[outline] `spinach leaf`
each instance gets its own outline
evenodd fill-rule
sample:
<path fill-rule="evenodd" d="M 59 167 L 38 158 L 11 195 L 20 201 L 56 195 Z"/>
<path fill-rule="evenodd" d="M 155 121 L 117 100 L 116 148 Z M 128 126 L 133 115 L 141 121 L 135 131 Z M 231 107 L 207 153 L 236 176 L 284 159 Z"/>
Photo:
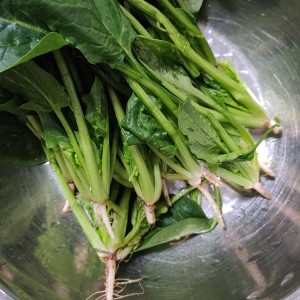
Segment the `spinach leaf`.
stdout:
<path fill-rule="evenodd" d="M 20 108 L 20 107 L 24 102 L 22 98 L 1 87 L 0 88 L 0 111 L 7 112 L 15 115 L 19 117 L 18 118 L 24 122 L 25 122 L 27 116 L 27 112 L 21 109 Z"/>
<path fill-rule="evenodd" d="M 186 71 L 187 70 L 194 74 L 194 70 L 193 66 L 188 63 L 185 59 L 180 52 L 174 45 L 169 42 L 161 40 L 155 39 L 150 39 L 146 37 L 139 36 L 134 40 L 133 47 L 134 51 L 136 52 L 140 60 L 146 65 L 149 72 L 152 73 L 151 70 L 152 70 L 158 73 L 162 79 L 166 80 L 172 83 L 176 86 L 178 84 L 185 86 L 189 88 L 193 87 L 191 80 Z"/>
<path fill-rule="evenodd" d="M 10 164 L 22 166 L 32 166 L 40 164 L 45 162 L 46 160 L 44 153 L 39 141 L 31 132 L 26 125 L 21 123 L 18 118 L 14 115 L 6 112 L 0 112 L 0 121 L 1 119 L 0 128 L 0 162 Z"/>
<path fill-rule="evenodd" d="M 30 61 L 19 65 L 2 73 L 0 80 L 0 86 L 1 86 L 15 93 L 23 96 L 28 102 L 20 106 L 23 109 L 36 111 L 49 112 L 55 109 L 60 109 L 69 105 L 70 100 L 64 89 L 54 77 L 50 74 L 36 65 L 33 61 Z"/>
<path fill-rule="evenodd" d="M 204 116 L 198 112 L 196 110 L 192 105 L 191 101 L 187 100 L 179 106 L 178 115 L 178 122 L 179 128 L 182 133 L 187 136 L 188 140 L 188 145 L 192 153 L 199 159 L 203 159 L 209 162 L 210 158 L 210 155 L 220 154 L 226 148 L 210 121 Z"/>
<path fill-rule="evenodd" d="M 157 149 L 169 157 L 173 157 L 176 153 L 177 149 L 168 135 L 164 130 L 159 123 L 151 114 L 137 96 L 133 94 L 128 101 L 126 111 L 126 115 L 121 124 L 124 129 L 124 135 L 127 141 L 128 145 L 133 145 L 141 143 L 147 143 L 154 146 Z M 153 97 L 151 98 L 155 101 L 157 105 L 161 107 L 161 104 L 157 98 Z"/>
<path fill-rule="evenodd" d="M 16 21 L 15 23 L 11 22 L 12 26 L 16 24 L 23 23 L 29 28 L 42 24 L 43 32 L 51 31 L 60 33 L 66 41 L 80 50 L 88 60 L 89 62 L 94 63 L 106 62 L 112 66 L 116 66 L 123 61 L 126 52 L 130 53 L 131 43 L 135 35 L 134 31 L 124 15 L 120 11 L 117 0 L 88 0 L 84 1 L 78 0 L 41 0 L 37 1 L 31 0 L 27 1 L 19 0 L 15 0 L 13 6 L 10 0 L 4 0 L 0 15 L 1 19 L 9 18 Z M 30 19 L 25 17 L 30 15 Z"/>
<path fill-rule="evenodd" d="M 147 249 L 185 237 L 194 234 L 198 234 L 210 231 L 216 226 L 216 220 L 214 219 L 207 218 L 200 206 L 196 202 L 185 196 L 184 196 L 173 205 L 165 215 L 160 216 L 160 218 L 157 222 L 154 228 L 147 234 L 145 236 L 142 243 L 136 251 L 139 251 Z"/>
<path fill-rule="evenodd" d="M 239 110 L 248 112 L 248 110 L 242 106 L 240 105 L 235 101 L 234 100 L 231 95 L 222 88 L 216 89 L 212 88 L 202 85 L 200 88 L 201 91 L 205 94 L 209 96 L 213 99 L 216 100 L 214 101 L 220 105 L 220 106 L 225 107 L 225 105 L 235 108 L 239 109 Z"/>
<path fill-rule="evenodd" d="M 44 130 L 45 143 L 47 148 L 50 149 L 55 148 L 55 146 L 59 146 L 59 147 L 64 149 L 69 147 L 70 144 L 67 136 L 63 129 L 61 127 L 50 114 L 44 114 L 39 116 L 41 116 L 42 125 Z"/>
<path fill-rule="evenodd" d="M 177 2 L 181 4 L 181 6 L 188 11 L 193 14 L 194 14 L 198 13 L 203 3 L 203 0 L 177 0 Z"/>
<path fill-rule="evenodd" d="M 99 141 L 101 137 L 108 134 L 108 113 L 107 102 L 104 87 L 100 80 L 96 76 L 96 78 L 90 92 L 82 97 L 86 107 L 85 117 L 91 129 L 90 133 L 94 140 L 94 142 Z"/>
<path fill-rule="evenodd" d="M 34 6 L 34 1 L 23 1 L 22 7 L 19 7 L 18 1 L 3 0 L 0 4 L 0 72 L 8 69 L 16 65 L 27 61 L 42 54 L 55 50 L 60 48 L 68 43 L 59 33 L 51 32 L 39 18 L 35 18 L 35 16 L 27 13 L 25 7 L 28 6 Z"/>
<path fill-rule="evenodd" d="M 168 16 L 179 32 L 184 35 L 195 51 L 202 57 L 208 60 L 212 65 L 216 65 L 216 61 L 213 53 L 208 43 L 200 29 L 195 18 L 194 14 L 198 13 L 202 4 L 202 1 L 178 1 L 180 7 L 173 6 L 169 0 L 160 0 L 159 2 L 162 7 L 166 10 L 165 15 Z"/>

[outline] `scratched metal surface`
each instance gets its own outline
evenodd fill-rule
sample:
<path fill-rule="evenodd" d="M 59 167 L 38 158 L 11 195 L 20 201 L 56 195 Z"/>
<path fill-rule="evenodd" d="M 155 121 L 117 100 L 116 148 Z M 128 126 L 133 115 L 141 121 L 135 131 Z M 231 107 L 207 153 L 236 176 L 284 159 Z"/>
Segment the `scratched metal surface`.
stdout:
<path fill-rule="evenodd" d="M 208 1 L 203 12 L 201 25 L 218 58 L 227 58 L 231 60 L 260 102 L 271 115 L 281 117 L 283 124 L 283 135 L 279 138 L 270 136 L 259 149 L 260 158 L 278 174 L 275 180 L 261 179 L 274 197 L 270 202 L 253 195 L 242 195 L 224 186 L 224 217 L 227 224 L 226 233 L 217 227 L 213 232 L 192 238 L 183 243 L 136 255 L 120 267 L 119 276 L 133 279 L 143 277 L 144 295 L 136 296 L 131 299 L 195 300 L 283 299 L 294 300 L 299 299 L 300 273 L 300 182 L 299 178 L 300 156 L 299 117 L 300 105 L 300 3 L 296 0 L 254 0 L 219 1 Z M 61 212 L 64 200 L 48 165 L 22 169 L 9 166 L 0 166 L 0 273 L 1 283 L 0 299 L 14 298 L 23 300 L 84 299 L 96 290 L 103 288 L 103 267 L 90 248 L 71 214 L 65 215 Z M 140 291 L 138 286 L 131 286 L 128 292 Z"/>

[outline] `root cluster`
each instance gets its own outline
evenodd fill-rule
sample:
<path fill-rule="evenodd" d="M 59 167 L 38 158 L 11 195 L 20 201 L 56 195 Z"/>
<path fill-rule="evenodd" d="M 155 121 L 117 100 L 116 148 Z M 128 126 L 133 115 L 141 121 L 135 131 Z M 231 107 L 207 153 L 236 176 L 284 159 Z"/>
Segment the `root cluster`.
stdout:
<path fill-rule="evenodd" d="M 144 289 L 141 283 L 143 279 L 143 278 L 132 279 L 118 278 L 120 279 L 116 279 L 114 287 L 113 299 L 115 300 L 127 298 L 135 296 L 143 295 L 144 293 Z M 106 289 L 104 290 L 98 291 L 94 293 L 84 300 L 107 300 L 107 293 Z M 127 294 L 124 292 L 126 288 L 129 284 L 138 284 L 140 291 Z"/>

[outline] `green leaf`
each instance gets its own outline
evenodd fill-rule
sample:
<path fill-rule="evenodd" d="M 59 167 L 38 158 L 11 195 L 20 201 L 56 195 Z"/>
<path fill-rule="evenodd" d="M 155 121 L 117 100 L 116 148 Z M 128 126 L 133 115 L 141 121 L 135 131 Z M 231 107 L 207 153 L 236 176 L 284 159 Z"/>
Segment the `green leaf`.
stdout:
<path fill-rule="evenodd" d="M 226 105 L 236 108 L 242 111 L 249 112 L 246 108 L 235 101 L 233 97 L 218 83 L 212 78 L 208 74 L 203 74 L 203 79 L 207 86 L 202 85 L 200 88 L 204 93 L 212 98 L 219 104 L 223 106 Z M 245 85 L 230 62 L 225 60 L 221 60 L 223 61 L 218 61 L 218 67 L 230 78 L 238 83 L 243 87 L 245 87 Z"/>
<path fill-rule="evenodd" d="M 177 149 L 168 135 L 157 121 L 139 99 L 138 97 L 133 94 L 128 101 L 126 109 L 126 115 L 121 125 L 125 130 L 124 132 L 128 145 L 132 145 L 140 143 L 147 143 L 152 145 L 163 153 L 169 157 L 173 157 L 175 154 Z M 155 101 L 157 105 L 161 106 L 161 104 L 157 98 L 152 97 L 153 101 Z"/>
<path fill-rule="evenodd" d="M 69 97 L 66 93 L 63 86 L 49 73 L 39 67 L 32 61 L 17 66 L 2 73 L 0 77 L 0 86 L 1 86 L 25 98 L 27 102 L 21 106 L 22 109 L 45 112 L 49 112 L 53 110 L 58 110 L 69 105 L 70 102 Z"/>
<path fill-rule="evenodd" d="M 46 146 L 48 149 L 52 149 L 58 146 L 63 149 L 69 148 L 70 147 L 70 143 L 68 138 L 66 134 L 62 128 L 55 120 L 50 114 L 45 114 L 41 116 L 42 125 L 44 129 L 45 140 Z"/>
<path fill-rule="evenodd" d="M 209 120 L 197 111 L 196 111 L 190 100 L 183 102 L 179 107 L 178 114 L 178 122 L 179 128 L 182 133 L 187 136 L 188 140 L 188 145 L 192 153 L 199 159 L 209 160 L 209 156 L 222 153 L 225 148 L 217 133 Z"/>
<path fill-rule="evenodd" d="M 25 124 L 20 123 L 16 115 L 4 112 L 0 112 L 0 162 L 10 164 L 22 166 L 32 166 L 40 164 L 45 162 L 46 160 L 44 153 L 39 141 L 32 133 Z"/>
<path fill-rule="evenodd" d="M 40 114 L 41 122 L 42 120 L 42 125 L 44 130 L 44 134 L 45 142 L 47 149 L 54 149 L 58 146 L 63 152 L 66 157 L 70 160 L 75 168 L 80 165 L 80 163 L 68 137 L 66 133 L 63 128 L 62 128 L 51 114 Z"/>
<path fill-rule="evenodd" d="M 85 95 L 83 98 L 83 102 L 85 103 L 86 107 L 85 117 L 91 129 L 91 135 L 94 139 L 94 141 L 99 141 L 100 138 L 108 134 L 108 114 L 107 101 L 105 92 L 104 87 L 100 80 L 96 77 L 93 85 L 89 94 Z"/>
<path fill-rule="evenodd" d="M 156 246 L 180 239 L 189 235 L 198 234 L 210 231 L 216 226 L 216 220 L 207 218 L 200 206 L 196 202 L 185 196 L 179 200 L 172 206 L 167 214 L 160 216 L 160 219 L 152 230 L 147 234 L 145 236 L 142 243 L 137 251 L 148 249 Z"/>
<path fill-rule="evenodd" d="M 26 123 L 27 113 L 27 112 L 21 109 L 20 108 L 20 107 L 24 102 L 20 97 L 12 93 L 5 89 L 0 87 L 0 111 L 7 112 L 15 115 L 19 117 L 17 118 L 24 123 Z"/>
<path fill-rule="evenodd" d="M 15 0 L 11 6 L 9 0 L 4 0 L 5 1 L 1 6 L 5 8 L 6 12 L 1 11 L 0 17 L 5 17 L 5 15 L 14 16 L 17 18 L 17 22 L 25 22 L 28 27 L 36 26 L 35 24 L 43 24 L 43 30 L 57 32 L 69 43 L 78 48 L 91 63 L 96 63 L 105 62 L 115 67 L 123 61 L 126 52 L 130 53 L 131 43 L 135 35 L 135 33 L 130 24 L 120 10 L 117 1 L 113 0 L 88 0 L 84 1 L 78 0 L 57 0 L 53 1 L 45 0 L 33 1 Z M 25 20 L 25 15 L 30 17 Z"/>
<path fill-rule="evenodd" d="M 184 4 L 184 8 L 190 12 L 190 13 L 195 14 L 199 12 L 201 7 L 203 3 L 203 0 L 182 0 L 177 2 L 182 3 Z"/>
<path fill-rule="evenodd" d="M 216 65 L 216 61 L 213 53 L 206 39 L 198 26 L 196 17 L 192 14 L 199 12 L 202 1 L 193 2 L 193 4 L 197 4 L 192 8 L 191 6 L 184 4 L 184 1 L 180 1 L 180 7 L 173 6 L 169 0 L 161 0 L 159 4 L 167 10 L 165 13 L 171 19 L 173 24 L 177 27 L 177 30 L 183 34 L 187 39 L 194 50 L 205 59 L 214 65 Z M 186 2 L 191 4 L 191 1 Z M 199 76 L 199 70 L 198 73 Z"/>
<path fill-rule="evenodd" d="M 188 87 L 192 86 L 191 80 L 187 73 L 183 67 L 184 65 L 189 71 L 191 67 L 187 64 L 185 59 L 177 48 L 172 44 L 170 42 L 138 36 L 134 41 L 133 47 L 139 58 L 143 63 L 159 74 L 165 80 L 172 83 L 176 86 L 176 83 L 180 82 L 180 84 Z M 192 74 L 195 71 L 192 69 Z"/>
<path fill-rule="evenodd" d="M 221 89 L 216 89 L 207 87 L 205 86 L 201 86 L 200 89 L 203 93 L 209 96 L 213 99 L 215 100 L 215 102 L 222 106 L 222 107 L 226 109 L 225 107 L 226 105 L 229 106 L 239 109 L 239 110 L 248 112 L 248 110 L 244 107 L 240 105 L 235 101 L 234 100 L 229 93 L 220 87 L 219 88 Z"/>
<path fill-rule="evenodd" d="M 35 16 L 28 14 L 16 3 L 9 0 L 2 0 L 0 6 L 0 72 L 8 69 L 18 64 L 20 64 L 40 55 L 60 48 L 69 43 L 58 33 L 50 31 L 43 22 L 36 22 L 40 18 L 35 18 Z M 34 1 L 23 1 L 23 6 L 35 6 Z"/>

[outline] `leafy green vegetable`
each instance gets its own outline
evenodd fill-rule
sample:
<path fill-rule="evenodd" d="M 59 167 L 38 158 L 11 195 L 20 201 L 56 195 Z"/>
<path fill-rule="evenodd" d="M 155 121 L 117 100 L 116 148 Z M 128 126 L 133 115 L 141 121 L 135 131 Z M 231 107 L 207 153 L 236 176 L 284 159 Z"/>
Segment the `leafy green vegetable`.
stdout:
<path fill-rule="evenodd" d="M 171 19 L 178 23 L 177 27 L 182 34 L 186 37 L 195 51 L 214 65 L 216 64 L 215 58 L 213 53 L 207 41 L 201 31 L 197 25 L 197 20 L 192 14 L 198 13 L 203 1 L 196 0 L 190 1 L 177 1 L 183 6 L 180 8 L 174 6 L 167 0 L 161 0 L 158 4 L 167 10 L 166 15 L 170 15 Z"/>
<path fill-rule="evenodd" d="M 34 18 L 26 14 L 26 10 L 19 7 L 20 4 L 10 2 L 12 1 L 3 0 L 0 5 L 1 14 L 0 17 L 0 72 L 8 69 L 18 64 L 20 64 L 40 55 L 60 48 L 69 43 L 58 33 L 49 31 L 45 23 L 38 18 Z M 22 4 L 28 6 L 28 2 Z"/>
<path fill-rule="evenodd" d="M 162 244 L 181 239 L 181 238 L 195 234 L 203 233 L 211 230 L 215 227 L 217 223 L 215 219 L 207 218 L 200 206 L 196 202 L 185 196 L 184 196 L 171 207 L 168 212 L 165 216 L 161 216 L 161 220 L 157 222 L 156 226 L 145 236 L 142 243 L 137 250 L 139 251 L 155 247 Z"/>
<path fill-rule="evenodd" d="M 0 5 L 0 102 L 1 126 L 0 161 L 11 161 L 26 164 L 24 155 L 28 156 L 28 162 L 38 162 L 41 146 L 53 169 L 76 218 L 99 257 L 106 265 L 106 283 L 105 298 L 113 300 L 117 265 L 135 251 L 140 251 L 191 235 L 211 231 L 218 223 L 225 227 L 221 214 L 220 178 L 234 186 L 257 190 L 266 198 L 271 197 L 259 182 L 259 169 L 256 148 L 273 128 L 265 111 L 253 99 L 231 64 L 227 62 L 217 62 L 193 15 L 200 9 L 202 1 L 188 0 L 157 1 L 133 0 L 122 1 L 108 0 L 55 0 L 2 1 Z M 187 186 L 171 199 L 166 180 L 185 179 Z M 265 127 L 269 127 L 256 143 L 246 127 Z M 216 215 L 209 219 L 202 210 L 200 196 L 209 202 Z M 37 138 L 33 143 L 28 127 Z M 72 192 L 67 183 L 76 187 Z"/>
<path fill-rule="evenodd" d="M 126 115 L 121 124 L 126 131 L 124 131 L 126 142 L 130 145 L 134 145 L 140 143 L 147 143 L 152 145 L 164 154 L 169 157 L 173 157 L 177 151 L 176 146 L 172 142 L 170 138 L 155 118 L 151 115 L 147 109 L 136 95 L 133 94 L 129 99 L 127 103 L 126 111 Z M 152 100 L 157 103 L 158 107 L 162 107 L 157 98 L 153 97 Z"/>
<path fill-rule="evenodd" d="M 193 14 L 194 14 L 198 13 L 203 4 L 203 0 L 176 0 L 180 6 L 181 7 Z"/>
<path fill-rule="evenodd" d="M 0 78 L 0 85 L 24 97 L 27 101 L 19 108 L 34 111 L 49 112 L 53 110 L 58 110 L 69 105 L 70 101 L 69 98 L 64 89 L 53 76 L 39 67 L 31 61 L 26 63 L 19 65 L 12 69 L 5 71 Z"/>
<path fill-rule="evenodd" d="M 180 105 L 179 108 L 178 118 L 179 128 L 183 134 L 185 134 L 188 138 L 188 144 L 191 150 L 196 156 L 197 158 L 205 160 L 209 162 L 209 155 L 219 154 L 224 151 L 228 151 L 226 147 L 215 130 L 211 123 L 207 118 L 196 111 L 190 101 L 186 101 Z M 198 120 L 196 124 L 194 120 Z"/>
<path fill-rule="evenodd" d="M 36 28 L 44 34 L 50 31 L 61 33 L 55 35 L 63 38 L 84 53 L 85 57 L 92 63 L 105 62 L 113 66 L 118 65 L 124 58 L 125 52 L 130 52 L 130 46 L 135 34 L 124 15 L 120 13 L 117 2 L 113 0 L 103 0 L 97 1 L 89 0 L 84 2 L 79 0 L 55 1 L 46 0 L 26 2 L 19 0 L 15 1 L 13 6 L 9 0 L 5 0 L 2 4 L 2 10 L 6 13 L 0 17 L 6 19 L 10 19 L 9 25 L 13 27 L 16 26 L 15 17 L 27 28 L 33 28 L 40 25 L 42 28 Z M 21 38 L 23 33 L 17 30 L 14 39 L 19 42 L 17 35 Z M 55 43 L 53 45 L 62 47 L 62 44 Z M 58 48 L 50 47 L 50 51 Z M 9 24 L 4 24 L 3 29 Z M 28 41 L 24 46 L 28 47 Z M 34 36 L 34 39 L 41 38 Z M 6 65 L 10 67 L 12 64 Z"/>
<path fill-rule="evenodd" d="M 151 224 L 155 223 L 155 215 L 154 211 L 156 202 L 158 202 L 161 196 L 162 183 L 159 159 L 154 155 L 152 151 L 142 145 L 141 146 L 129 145 L 127 141 L 125 131 L 121 128 L 122 149 L 119 150 L 119 156 L 129 176 L 129 180 L 132 184 L 137 195 L 144 204 L 145 213 L 148 223 Z M 109 93 L 115 114 L 120 127 L 125 117 L 125 113 L 124 112 L 117 94 L 109 87 Z"/>

